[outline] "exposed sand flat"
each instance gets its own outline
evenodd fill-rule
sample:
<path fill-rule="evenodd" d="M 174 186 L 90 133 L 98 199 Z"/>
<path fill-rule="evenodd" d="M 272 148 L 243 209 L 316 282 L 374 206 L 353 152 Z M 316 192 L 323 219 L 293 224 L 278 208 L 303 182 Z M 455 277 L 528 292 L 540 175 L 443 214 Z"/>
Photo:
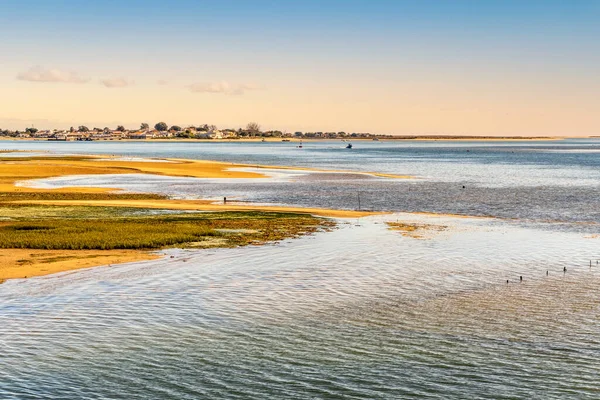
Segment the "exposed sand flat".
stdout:
<path fill-rule="evenodd" d="M 438 233 L 447 229 L 448 227 L 444 225 L 439 225 L 420 223 L 398 222 L 390 222 L 386 222 L 390 230 L 398 231 L 404 236 L 413 238 L 418 239 L 423 239 L 428 238 L 432 236 L 432 234 Z"/>
<path fill-rule="evenodd" d="M 184 210 L 207 211 L 250 211 L 283 212 L 309 214 L 319 216 L 337 218 L 356 218 L 374 215 L 387 214 L 383 212 L 341 210 L 314 208 L 289 207 L 279 206 L 264 206 L 247 204 L 217 204 L 208 200 L 24 200 L 11 202 L 8 204 L 28 204 L 62 206 L 92 206 L 115 207 L 125 207 L 159 209 Z"/>
<path fill-rule="evenodd" d="M 0 283 L 6 279 L 25 278 L 46 275 L 61 272 L 98 266 L 154 259 L 159 258 L 159 255 L 145 251 L 137 250 L 49 250 L 27 249 L 0 249 Z"/>
<path fill-rule="evenodd" d="M 103 156 L 65 156 L 37 157 L 0 161 L 0 192 L 42 192 L 58 194 L 63 193 L 103 193 L 120 190 L 107 188 L 87 187 L 69 187 L 50 190 L 19 187 L 15 185 L 18 181 L 56 177 L 68 175 L 91 175 L 140 173 L 184 177 L 207 178 L 268 178 L 265 174 L 235 169 L 241 169 L 250 167 L 264 169 L 312 170 L 304 168 L 246 165 L 207 161 L 171 159 L 163 163 L 152 160 L 125 160 Z M 158 255 L 138 250 L 43 250 L 21 249 L 0 249 L 0 283 L 6 279 L 23 278 L 104 265 L 146 260 L 159 257 Z M 110 200 L 23 200 L 7 202 L 3 204 L 31 204 L 61 206 L 93 206 L 200 211 L 254 211 L 299 213 L 338 218 L 355 218 L 384 213 L 309 208 L 274 206 L 263 206 L 239 203 L 217 204 L 209 200 L 186 200 L 130 199 Z M 372 174 L 361 172 L 361 174 L 392 178 L 404 178 L 406 177 L 386 174 Z"/>
<path fill-rule="evenodd" d="M 125 174 L 140 173 L 173 176 L 178 177 L 211 178 L 268 178 L 263 174 L 242 170 L 249 167 L 264 169 L 279 169 L 323 172 L 321 170 L 280 166 L 261 166 L 197 160 L 165 159 L 170 162 L 159 163 L 154 160 L 123 160 L 119 158 L 112 159 L 104 157 L 80 156 L 76 157 L 32 157 L 31 159 L 7 160 L 0 162 L 0 191 L 11 191 L 20 190 L 14 188 L 15 182 L 23 180 L 48 178 L 70 175 Z M 387 178 L 412 178 L 408 176 L 377 173 L 357 172 L 361 174 Z M 349 172 L 347 171 L 327 171 L 331 172 Z"/>
<path fill-rule="evenodd" d="M 233 168 L 243 168 L 247 165 L 216 162 L 210 161 L 192 160 L 168 159 L 169 163 L 159 163 L 151 161 L 128 161 L 116 160 L 94 161 L 94 164 L 98 164 L 105 168 L 109 169 L 114 168 L 127 170 L 129 172 L 144 173 L 161 175 L 202 178 L 264 178 L 267 176 L 253 172 L 230 170 Z"/>
<path fill-rule="evenodd" d="M 55 190 L 16 187 L 17 181 L 48 178 L 72 175 L 92 175 L 140 173 L 186 177 L 211 178 L 263 178 L 267 176 L 252 172 L 229 170 L 236 167 L 241 168 L 245 165 L 202 161 L 173 160 L 177 162 L 161 163 L 149 161 L 136 161 L 108 160 L 104 157 L 80 156 L 76 157 L 65 157 L 41 158 L 37 157 L 0 161 L 0 192 L 17 192 L 22 191 L 33 192 L 102 193 L 120 190 L 108 188 L 63 188 Z"/>
<path fill-rule="evenodd" d="M 0 177 L 0 192 L 8 193 L 17 192 L 37 192 L 60 193 L 105 193 L 118 191 L 121 189 L 115 188 L 84 187 L 65 187 L 58 189 L 53 189 L 51 190 L 16 186 L 14 183 L 7 182 L 3 182 Z"/>
<path fill-rule="evenodd" d="M 206 178 L 262 178 L 266 176 L 254 172 L 236 171 L 231 171 L 230 168 L 247 167 L 245 165 L 204 161 L 172 160 L 177 162 L 162 163 L 142 161 L 107 160 L 90 157 L 70 157 L 36 158 L 26 159 L 4 161 L 0 163 L 0 175 L 1 183 L 11 183 L 16 180 L 45 178 L 69 175 L 118 174 L 143 173 L 163 175 Z"/>

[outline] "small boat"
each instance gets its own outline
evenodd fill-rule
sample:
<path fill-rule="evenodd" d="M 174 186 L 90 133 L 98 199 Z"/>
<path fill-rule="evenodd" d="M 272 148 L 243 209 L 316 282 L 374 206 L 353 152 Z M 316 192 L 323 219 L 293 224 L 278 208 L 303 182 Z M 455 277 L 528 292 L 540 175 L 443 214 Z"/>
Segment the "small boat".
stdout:
<path fill-rule="evenodd" d="M 350 143 L 349 142 L 345 148 L 347 149 L 351 149 L 352 148 L 352 144 Z"/>
<path fill-rule="evenodd" d="M 303 148 L 302 140 L 299 145 L 298 144 L 297 148 Z"/>

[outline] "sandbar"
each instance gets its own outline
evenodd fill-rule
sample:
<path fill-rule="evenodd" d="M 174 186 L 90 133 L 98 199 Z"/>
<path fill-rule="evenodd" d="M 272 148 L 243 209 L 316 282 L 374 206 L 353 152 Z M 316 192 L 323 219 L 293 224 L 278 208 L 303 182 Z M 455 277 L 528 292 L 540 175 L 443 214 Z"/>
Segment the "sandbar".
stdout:
<path fill-rule="evenodd" d="M 47 275 L 61 272 L 106 265 L 155 259 L 160 258 L 158 254 L 140 250 L 51 250 L 29 249 L 0 249 L 0 283 L 7 279 L 26 278 Z"/>
<path fill-rule="evenodd" d="M 43 192 L 55 194 L 68 193 L 104 193 L 118 191 L 119 189 L 84 187 L 53 189 L 36 189 L 17 186 L 16 183 L 25 180 L 49 178 L 70 175 L 89 175 L 141 173 L 181 177 L 210 178 L 252 178 L 259 179 L 269 177 L 265 174 L 235 169 L 252 168 L 301 170 L 312 171 L 306 168 L 249 165 L 209 161 L 170 159 L 166 162 L 135 160 L 126 160 L 104 156 L 36 156 L 27 158 L 11 159 L 4 158 L 0 162 L 0 192 L 9 193 L 21 192 L 22 194 Z M 48 250 L 26 249 L 0 249 L 0 282 L 7 279 L 24 278 L 104 265 L 146 260 L 160 257 L 155 253 L 139 250 Z M 254 211 L 300 213 L 333 218 L 356 218 L 385 213 L 379 212 L 257 205 L 247 203 L 229 202 L 223 205 L 209 200 L 136 199 L 68 200 L 51 199 L 43 200 L 27 199 L 26 195 L 24 200 L 3 201 L 3 204 L 32 204 L 54 206 L 91 206 L 198 211 Z M 405 178 L 405 176 L 375 173 L 371 175 L 389 178 Z M 349 172 L 347 171 L 328 171 L 332 172 Z"/>

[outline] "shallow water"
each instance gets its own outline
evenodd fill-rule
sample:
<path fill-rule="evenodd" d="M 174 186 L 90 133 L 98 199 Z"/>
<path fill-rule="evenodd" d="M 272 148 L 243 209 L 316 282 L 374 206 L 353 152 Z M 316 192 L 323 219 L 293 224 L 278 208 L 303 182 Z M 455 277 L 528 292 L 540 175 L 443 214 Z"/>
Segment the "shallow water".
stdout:
<path fill-rule="evenodd" d="M 136 190 L 160 190 L 183 197 L 208 197 L 224 191 L 255 202 L 331 206 L 355 201 L 356 191 L 348 188 L 361 187 L 361 198 L 368 203 L 371 193 L 394 202 L 394 208 L 456 210 L 503 213 L 508 219 L 468 218 L 399 214 L 340 221 L 339 229 L 263 247 L 203 250 L 169 250 L 163 259 L 23 280 L 13 280 L 0 285 L 0 399 L 129 398 L 441 398 L 563 398 L 594 399 L 600 397 L 600 274 L 596 198 L 597 177 L 596 142 L 522 144 L 402 144 L 402 149 L 384 150 L 397 155 L 379 160 L 368 149 L 355 170 L 420 175 L 418 180 L 399 182 L 353 175 L 307 174 L 280 175 L 255 183 L 242 180 L 230 183 L 147 176 L 69 178 L 54 184 L 116 184 Z M 342 168 L 351 156 L 336 149 L 314 149 L 314 163 L 296 158 L 296 165 Z M 405 221 L 444 227 L 419 232 L 420 239 L 387 229 L 386 221 Z M 215 157 L 245 158 L 253 145 L 225 148 L 209 147 Z M 185 156 L 137 150 L 125 143 L 124 156 Z M 513 151 L 529 161 L 521 165 L 505 161 Z M 573 191 L 590 194 L 585 200 L 562 198 Z M 266 151 L 258 150 L 254 163 L 268 164 Z M 462 181 L 477 180 L 477 192 L 469 184 L 463 196 Z M 526 184 L 529 175 L 541 176 L 539 186 Z M 482 154 L 464 153 L 478 145 Z M 402 193 L 407 185 L 419 195 Z M 271 164 L 286 164 L 276 157 L 271 157 Z M 544 222 L 547 216 L 563 222 Z"/>
<path fill-rule="evenodd" d="M 202 397 L 243 398 L 283 397 L 288 398 L 396 398 L 400 397 L 465 398 L 565 397 L 594 398 L 599 394 L 600 312 L 597 295 L 600 284 L 600 267 L 589 268 L 585 256 L 597 255 L 598 241 L 572 233 L 537 232 L 504 222 L 409 216 L 388 216 L 343 223 L 336 231 L 262 247 L 200 251 L 168 251 L 174 258 L 5 283 L 0 288 L 0 336 L 3 350 L 0 354 L 0 392 L 4 398 L 123 398 L 195 398 Z M 382 220 L 399 218 L 448 226 L 428 239 L 415 239 L 387 229 Z"/>
<path fill-rule="evenodd" d="M 390 211 L 416 211 L 516 218 L 538 222 L 600 223 L 600 139 L 576 139 L 561 141 L 497 142 L 372 142 L 366 141 L 356 142 L 353 150 L 344 149 L 340 141 L 312 142 L 297 150 L 294 143 L 263 143 L 77 142 L 0 142 L 1 148 L 71 153 L 112 154 L 127 157 L 159 157 L 207 159 L 249 164 L 278 165 L 409 175 L 416 179 L 366 179 L 362 176 L 327 175 L 317 179 L 296 178 L 292 182 L 278 179 L 217 181 L 170 179 L 166 191 L 179 197 L 228 198 L 259 203 L 282 204 L 309 207 L 326 207 L 342 209 L 357 209 L 360 196 L 362 209 Z M 93 177 L 92 182 L 108 186 L 120 183 L 127 189 L 134 185 L 136 190 L 163 191 L 165 178 L 148 177 L 141 181 L 110 177 L 109 181 L 100 177 Z"/>

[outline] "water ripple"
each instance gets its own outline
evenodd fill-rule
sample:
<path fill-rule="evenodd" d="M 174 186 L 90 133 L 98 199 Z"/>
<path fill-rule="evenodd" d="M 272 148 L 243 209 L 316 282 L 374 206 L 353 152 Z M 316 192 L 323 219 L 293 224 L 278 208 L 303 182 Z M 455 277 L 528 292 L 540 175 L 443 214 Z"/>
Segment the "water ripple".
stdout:
<path fill-rule="evenodd" d="M 450 229 L 430 240 L 418 240 L 387 230 L 384 220 L 409 216 L 374 217 L 357 224 L 343 224 L 337 230 L 272 246 L 204 251 L 168 250 L 172 258 L 10 282 L 0 285 L 0 398 L 133 398 L 191 398 L 210 397 L 239 398 L 387 398 L 410 397 L 441 398 L 500 398 L 535 397 L 542 392 L 546 398 L 594 398 L 599 393 L 600 349 L 599 267 L 589 268 L 589 260 L 597 251 L 597 240 L 568 232 L 560 233 L 535 230 L 516 223 L 412 216 L 415 221 L 446 224 Z"/>

